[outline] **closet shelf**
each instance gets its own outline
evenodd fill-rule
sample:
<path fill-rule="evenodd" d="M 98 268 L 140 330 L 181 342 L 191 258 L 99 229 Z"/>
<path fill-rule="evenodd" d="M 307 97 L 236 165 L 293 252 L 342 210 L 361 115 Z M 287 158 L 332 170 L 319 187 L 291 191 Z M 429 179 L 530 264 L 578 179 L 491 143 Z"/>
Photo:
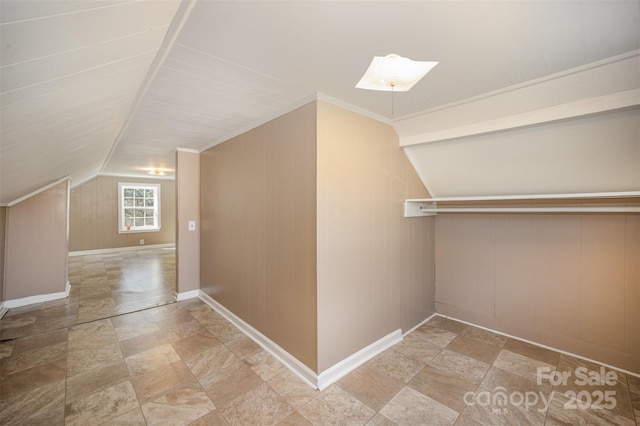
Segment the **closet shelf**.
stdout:
<path fill-rule="evenodd" d="M 416 217 L 431 216 L 441 213 L 640 213 L 640 191 L 619 192 L 578 193 L 564 194 L 544 194 L 489 196 L 439 197 L 416 199 L 406 199 L 404 203 L 405 208 L 404 217 Z"/>

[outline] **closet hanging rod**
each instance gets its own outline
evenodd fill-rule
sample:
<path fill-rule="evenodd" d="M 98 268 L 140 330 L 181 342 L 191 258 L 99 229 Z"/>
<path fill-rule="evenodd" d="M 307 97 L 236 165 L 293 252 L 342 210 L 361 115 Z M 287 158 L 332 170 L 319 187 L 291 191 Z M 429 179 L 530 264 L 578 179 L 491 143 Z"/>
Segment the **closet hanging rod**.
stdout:
<path fill-rule="evenodd" d="M 602 198 L 631 198 L 640 197 L 640 191 L 622 191 L 620 192 L 606 192 L 584 193 L 547 194 L 515 195 L 499 195 L 477 196 L 443 197 L 439 197 L 416 199 L 407 199 L 408 202 L 447 202 L 470 201 L 491 201 L 528 200 L 579 199 Z"/>
<path fill-rule="evenodd" d="M 640 213 L 640 207 L 588 207 L 583 207 L 485 207 L 461 207 L 457 208 L 453 207 L 434 208 L 426 207 L 420 207 L 420 212 L 424 214 L 451 213 Z"/>

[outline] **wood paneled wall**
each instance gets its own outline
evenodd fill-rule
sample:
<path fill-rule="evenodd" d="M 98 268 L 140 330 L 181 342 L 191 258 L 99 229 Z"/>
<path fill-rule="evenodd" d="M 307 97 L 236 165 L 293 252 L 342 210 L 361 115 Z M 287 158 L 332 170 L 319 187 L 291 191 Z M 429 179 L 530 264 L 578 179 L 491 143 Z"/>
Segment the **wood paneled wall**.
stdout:
<path fill-rule="evenodd" d="M 640 373 L 640 214 L 583 215 L 520 215 L 466 214 L 462 215 L 439 215 L 436 220 L 436 312 L 639 373 Z"/>
<path fill-rule="evenodd" d="M 65 292 L 67 282 L 68 230 L 67 224 L 69 181 L 65 180 L 42 192 L 9 207 L 7 213 L 5 279 L 4 285 L 5 301 L 55 293 Z"/>
<path fill-rule="evenodd" d="M 99 176 L 71 190 L 70 207 L 70 217 L 69 252 L 138 246 L 140 239 L 145 239 L 145 245 L 175 243 L 176 202 L 175 195 L 175 182 L 170 180 L 144 179 L 124 177 Z M 161 193 L 161 230 L 157 232 L 129 233 L 118 234 L 118 182 L 143 183 L 158 183 L 162 184 Z"/>
<path fill-rule="evenodd" d="M 318 331 L 319 371 L 323 371 L 397 329 L 406 332 L 434 313 L 434 218 L 403 218 L 403 199 L 429 197 L 427 191 L 398 143 L 398 137 L 391 126 L 324 102 L 318 102 Z"/>
<path fill-rule="evenodd" d="M 313 102 L 237 137 L 201 153 L 201 275 L 202 290 L 273 341 L 315 372 L 317 367 L 316 322 L 316 150 L 316 106 Z"/>
<path fill-rule="evenodd" d="M 176 151 L 176 188 L 177 210 L 176 257 L 177 289 L 178 294 L 200 289 L 200 283 L 200 158 L 199 153 Z M 195 230 L 189 230 L 189 221 L 194 221 L 196 226 Z"/>
<path fill-rule="evenodd" d="M 6 217 L 7 211 L 7 207 L 0 206 L 0 302 L 5 301 L 4 290 L 4 279 L 5 247 Z"/>
<path fill-rule="evenodd" d="M 427 197 L 428 193 L 403 152 L 392 127 L 324 102 L 314 102 L 201 153 L 201 289 L 316 372 L 320 373 L 397 329 L 409 330 L 434 312 L 434 222 L 432 218 L 404 219 L 403 198 Z"/>

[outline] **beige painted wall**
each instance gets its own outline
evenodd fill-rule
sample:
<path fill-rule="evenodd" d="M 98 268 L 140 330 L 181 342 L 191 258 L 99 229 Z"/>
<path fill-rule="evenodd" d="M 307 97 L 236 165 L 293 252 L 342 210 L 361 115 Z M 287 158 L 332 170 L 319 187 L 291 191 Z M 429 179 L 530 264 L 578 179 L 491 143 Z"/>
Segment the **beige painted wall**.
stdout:
<path fill-rule="evenodd" d="M 176 156 L 176 171 L 177 229 L 176 240 L 177 292 L 182 293 L 199 289 L 200 284 L 200 153 L 177 151 Z M 189 221 L 195 221 L 196 229 L 189 231 Z"/>
<path fill-rule="evenodd" d="M 316 106 L 313 102 L 206 151 L 201 154 L 201 274 L 202 290 L 280 346 L 315 372 L 317 367 L 316 276 Z"/>
<path fill-rule="evenodd" d="M 6 223 L 7 207 L 0 206 L 0 302 L 5 301 L 4 294 L 4 275 L 5 253 L 5 241 Z"/>
<path fill-rule="evenodd" d="M 397 329 L 407 331 L 434 313 L 434 222 L 432 218 L 403 218 L 403 199 L 429 197 L 428 193 L 398 143 L 398 138 L 392 127 L 324 102 L 318 102 L 318 187 L 318 229 L 318 371 L 322 371 Z"/>
<path fill-rule="evenodd" d="M 65 292 L 67 280 L 68 229 L 67 224 L 69 180 L 65 180 L 49 189 L 35 195 L 8 208 L 7 215 L 5 279 L 4 285 L 5 300 L 11 300 L 34 296 Z"/>
<path fill-rule="evenodd" d="M 549 215 L 520 215 L 466 214 L 462 215 L 439 215 L 436 220 L 436 312 L 636 372 L 640 372 L 640 214 Z"/>
<path fill-rule="evenodd" d="M 124 177 L 99 176 L 71 190 L 69 250 L 72 252 L 79 251 L 139 246 L 139 239 L 145 239 L 145 245 L 175 243 L 176 202 L 174 181 L 154 179 L 144 179 Z M 162 184 L 161 195 L 161 230 L 157 232 L 129 233 L 118 234 L 118 182 L 139 183 L 158 183 Z"/>

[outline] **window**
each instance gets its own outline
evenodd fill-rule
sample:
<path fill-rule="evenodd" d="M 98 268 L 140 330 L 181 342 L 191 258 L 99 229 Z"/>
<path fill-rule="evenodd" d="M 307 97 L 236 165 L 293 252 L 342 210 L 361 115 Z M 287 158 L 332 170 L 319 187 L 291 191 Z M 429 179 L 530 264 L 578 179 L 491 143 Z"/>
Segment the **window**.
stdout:
<path fill-rule="evenodd" d="M 161 185 L 157 184 L 147 184 L 119 183 L 119 233 L 134 232 L 143 232 L 156 231 L 160 230 L 160 199 Z"/>

